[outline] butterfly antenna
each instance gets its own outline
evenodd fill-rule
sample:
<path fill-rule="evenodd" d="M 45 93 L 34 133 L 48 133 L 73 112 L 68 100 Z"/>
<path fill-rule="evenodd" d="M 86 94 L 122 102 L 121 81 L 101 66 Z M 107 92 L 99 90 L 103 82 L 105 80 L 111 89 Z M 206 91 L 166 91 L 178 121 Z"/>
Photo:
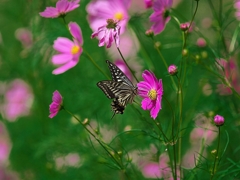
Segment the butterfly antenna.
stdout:
<path fill-rule="evenodd" d="M 111 120 L 112 120 L 116 113 L 114 110 L 114 113 L 111 118 Z"/>

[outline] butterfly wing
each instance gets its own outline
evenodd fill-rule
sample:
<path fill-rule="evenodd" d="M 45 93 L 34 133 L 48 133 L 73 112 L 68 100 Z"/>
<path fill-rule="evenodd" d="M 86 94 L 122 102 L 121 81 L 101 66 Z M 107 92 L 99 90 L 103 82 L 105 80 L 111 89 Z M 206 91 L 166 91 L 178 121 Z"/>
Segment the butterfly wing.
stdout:
<path fill-rule="evenodd" d="M 134 86 L 127 76 L 114 64 L 107 60 L 108 61 L 106 61 L 109 67 L 113 81 L 119 82 L 120 83 L 124 83 L 129 86 L 133 88 Z"/>
<path fill-rule="evenodd" d="M 120 92 L 119 93 L 119 88 L 121 85 L 120 83 L 110 80 L 104 80 L 106 81 L 101 81 L 97 83 L 97 85 L 104 93 L 109 99 L 112 99 L 118 97 L 118 95 Z"/>

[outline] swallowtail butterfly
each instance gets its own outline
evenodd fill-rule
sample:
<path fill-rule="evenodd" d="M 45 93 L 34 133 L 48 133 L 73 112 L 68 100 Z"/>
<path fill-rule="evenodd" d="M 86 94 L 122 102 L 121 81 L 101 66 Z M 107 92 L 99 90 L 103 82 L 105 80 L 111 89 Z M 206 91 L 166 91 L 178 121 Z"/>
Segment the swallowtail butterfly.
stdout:
<path fill-rule="evenodd" d="M 114 113 L 112 117 L 113 118 L 115 114 L 123 114 L 125 108 L 128 103 L 132 103 L 134 98 L 137 93 L 137 87 L 132 84 L 132 83 L 126 75 L 114 64 L 107 60 L 107 63 L 111 72 L 112 80 L 104 80 L 97 83 L 97 85 L 104 93 L 109 99 L 113 99 L 113 101 L 111 104 L 112 109 Z"/>

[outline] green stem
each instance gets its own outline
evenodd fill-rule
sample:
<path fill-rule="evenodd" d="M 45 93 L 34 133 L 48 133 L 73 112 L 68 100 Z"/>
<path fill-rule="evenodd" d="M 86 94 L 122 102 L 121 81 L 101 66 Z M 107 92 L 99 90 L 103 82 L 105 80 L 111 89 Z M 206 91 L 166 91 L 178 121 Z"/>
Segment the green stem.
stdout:
<path fill-rule="evenodd" d="M 236 28 L 232 37 L 232 38 L 229 48 L 229 53 L 232 53 L 234 51 L 234 47 L 239 33 L 239 31 L 240 23 L 237 28 Z"/>
<path fill-rule="evenodd" d="M 166 61 L 161 52 L 158 47 L 157 49 L 156 47 L 158 53 L 164 64 L 167 70 L 168 70 L 168 66 Z M 171 80 L 173 84 L 175 90 L 177 88 L 176 84 L 172 76 L 170 76 Z"/>
<path fill-rule="evenodd" d="M 178 133 L 180 138 L 179 137 L 178 152 L 178 157 L 179 167 L 181 167 L 181 150 L 182 146 L 181 148 L 182 142 L 182 129 L 181 131 L 182 123 L 182 117 L 183 101 L 183 95 L 181 83 L 180 79 L 176 74 L 176 76 L 178 80 L 178 86 L 177 101 L 177 105 L 179 102 L 179 121 L 178 125 L 177 132 Z M 180 93 L 180 97 L 179 99 L 179 95 Z M 180 173 L 181 175 L 181 171 L 180 169 Z"/>
<path fill-rule="evenodd" d="M 94 137 L 95 140 L 98 141 L 98 142 L 108 154 L 115 162 L 120 168 L 120 169 L 124 169 L 122 165 L 112 154 L 109 150 L 110 149 L 112 149 L 106 145 L 107 144 L 103 142 L 92 133 L 79 119 L 73 114 L 62 106 L 62 110 L 63 109 L 69 114 L 76 119 L 89 134 Z M 117 154 L 117 152 L 114 153 Z"/>
<path fill-rule="evenodd" d="M 111 78 L 99 67 L 89 54 L 88 52 L 84 51 L 84 52 L 87 56 L 88 58 L 93 64 L 105 77 L 110 80 Z"/>
<path fill-rule="evenodd" d="M 215 163 L 218 161 L 216 160 L 220 158 L 218 156 L 219 154 L 220 139 L 220 126 L 218 126 L 218 131 L 219 129 L 218 134 L 218 139 L 217 150 L 214 162 L 212 171 L 211 176 L 211 180 L 212 180 L 215 174 L 216 169 L 217 171 L 217 165 L 219 164 Z"/>
<path fill-rule="evenodd" d="M 171 105 L 167 99 L 163 96 L 163 98 L 168 104 L 172 112 L 173 119 L 172 120 L 172 138 L 173 152 L 173 156 L 174 170 L 173 177 L 174 175 L 174 180 L 178 179 L 177 178 L 177 168 L 176 153 L 176 147 L 174 135 L 174 129 L 175 121 L 175 117 L 173 109 Z"/>
<path fill-rule="evenodd" d="M 136 81 L 139 82 L 139 81 L 135 75 L 135 74 L 131 68 L 129 66 L 122 54 L 118 46 L 117 49 L 119 53 L 125 64 L 126 64 L 128 68 L 131 72 Z"/>

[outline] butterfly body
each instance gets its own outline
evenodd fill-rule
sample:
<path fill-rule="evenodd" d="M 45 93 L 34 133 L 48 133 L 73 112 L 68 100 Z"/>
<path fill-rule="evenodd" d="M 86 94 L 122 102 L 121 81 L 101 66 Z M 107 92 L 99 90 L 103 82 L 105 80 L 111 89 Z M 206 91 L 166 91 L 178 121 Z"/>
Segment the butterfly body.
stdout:
<path fill-rule="evenodd" d="M 132 83 L 124 73 L 114 64 L 107 60 L 108 65 L 112 76 L 112 80 L 106 80 L 98 82 L 97 85 L 104 93 L 109 99 L 114 99 L 112 103 L 111 104 L 112 109 L 114 113 L 113 116 L 116 114 L 123 114 L 125 108 L 128 103 L 132 103 L 134 98 L 137 93 L 137 87 L 132 84 Z"/>

